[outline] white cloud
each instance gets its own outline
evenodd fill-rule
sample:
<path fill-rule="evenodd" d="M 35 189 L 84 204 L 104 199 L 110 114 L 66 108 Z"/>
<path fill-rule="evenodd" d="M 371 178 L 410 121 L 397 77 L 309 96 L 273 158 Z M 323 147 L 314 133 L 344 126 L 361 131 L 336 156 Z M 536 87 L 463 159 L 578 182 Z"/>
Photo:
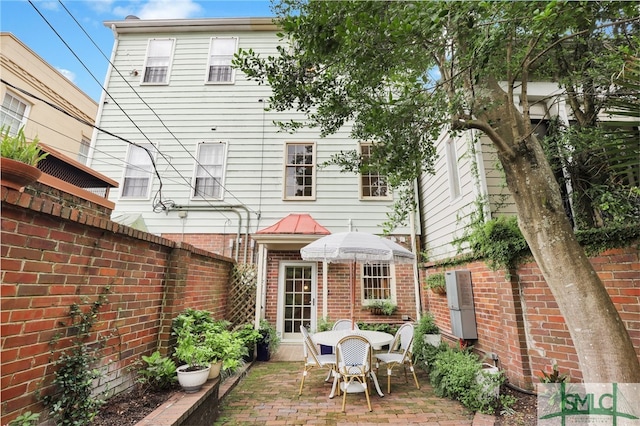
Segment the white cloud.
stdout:
<path fill-rule="evenodd" d="M 202 7 L 193 0 L 149 0 L 135 15 L 142 19 L 182 19 L 196 16 L 203 11 Z"/>
<path fill-rule="evenodd" d="M 57 68 L 57 72 L 58 71 L 64 76 L 72 82 L 74 82 L 76 77 L 75 73 L 69 70 L 60 68 Z"/>

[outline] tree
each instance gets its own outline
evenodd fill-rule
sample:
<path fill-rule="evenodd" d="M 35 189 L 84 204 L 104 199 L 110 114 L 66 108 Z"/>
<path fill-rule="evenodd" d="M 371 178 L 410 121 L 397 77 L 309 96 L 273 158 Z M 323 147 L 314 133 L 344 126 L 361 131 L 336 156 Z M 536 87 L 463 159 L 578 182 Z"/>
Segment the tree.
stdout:
<path fill-rule="evenodd" d="M 576 115 L 596 114 L 598 96 L 583 96 L 582 90 L 601 87 L 611 70 L 621 68 L 626 54 L 638 52 L 638 6 L 632 3 L 574 2 L 477 2 L 321 1 L 283 0 L 274 5 L 284 42 L 277 55 L 264 58 L 250 51 L 240 51 L 234 63 L 250 77 L 272 86 L 271 108 L 281 111 L 293 109 L 305 113 L 305 122 L 280 123 L 281 127 L 294 131 L 304 125 L 318 127 L 325 136 L 350 123 L 354 140 L 374 141 L 374 149 L 368 163 L 353 152 L 337 153 L 331 161 L 349 170 L 365 170 L 373 163 L 395 188 L 409 187 L 422 171 L 431 171 L 436 138 L 445 126 L 453 132 L 475 129 L 484 133 L 494 144 L 518 212 L 518 224 L 567 322 L 577 353 L 585 382 L 640 382 L 640 365 L 631 340 L 607 292 L 576 239 L 564 209 L 556 180 L 534 131 L 529 112 L 527 85 L 531 80 L 552 79 L 565 87 Z M 409 191 L 404 191 L 404 211 L 412 206 Z M 589 88 L 579 74 L 589 73 L 594 83 Z M 519 90 L 521 112 L 514 102 Z"/>

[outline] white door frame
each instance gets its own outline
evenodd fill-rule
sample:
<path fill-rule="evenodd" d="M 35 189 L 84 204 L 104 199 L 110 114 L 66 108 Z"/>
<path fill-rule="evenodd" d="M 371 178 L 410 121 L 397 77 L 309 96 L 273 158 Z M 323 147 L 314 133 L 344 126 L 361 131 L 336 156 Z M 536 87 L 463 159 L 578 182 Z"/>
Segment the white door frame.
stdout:
<path fill-rule="evenodd" d="M 282 336 L 282 342 L 302 342 L 302 337 L 299 331 L 294 331 L 296 337 L 291 336 L 288 332 L 285 336 L 284 325 L 285 285 L 285 271 L 288 266 L 306 266 L 311 268 L 311 315 L 310 319 L 311 323 L 311 329 L 314 330 L 317 328 L 317 262 L 297 261 L 284 261 L 280 262 L 278 273 L 277 320 L 276 328 L 279 335 Z"/>

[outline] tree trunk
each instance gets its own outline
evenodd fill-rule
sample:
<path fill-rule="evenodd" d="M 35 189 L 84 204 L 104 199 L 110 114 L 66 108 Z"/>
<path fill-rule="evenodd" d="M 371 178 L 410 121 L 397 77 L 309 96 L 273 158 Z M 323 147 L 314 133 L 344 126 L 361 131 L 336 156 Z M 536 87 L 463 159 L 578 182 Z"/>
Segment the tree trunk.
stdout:
<path fill-rule="evenodd" d="M 640 364 L 627 330 L 605 288 L 578 242 L 563 207 L 559 188 L 541 147 L 533 134 L 527 134 L 522 114 L 514 108 L 507 108 L 509 100 L 504 91 L 495 84 L 489 84 L 489 94 L 483 101 L 487 105 L 498 105 L 478 115 L 480 123 L 490 124 L 495 131 L 490 137 L 499 150 L 499 158 L 504 169 L 507 183 L 517 207 L 519 226 L 545 279 L 553 294 L 567 325 L 576 350 L 585 383 L 640 383 Z M 505 146 L 512 148 L 504 151 Z"/>

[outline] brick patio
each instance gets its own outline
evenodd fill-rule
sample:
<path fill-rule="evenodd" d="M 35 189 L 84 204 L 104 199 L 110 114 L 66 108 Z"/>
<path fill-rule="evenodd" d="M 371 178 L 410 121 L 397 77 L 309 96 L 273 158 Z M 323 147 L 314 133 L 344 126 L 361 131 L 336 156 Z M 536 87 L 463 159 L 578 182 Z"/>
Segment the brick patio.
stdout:
<path fill-rule="evenodd" d="M 347 395 L 346 413 L 341 412 L 342 397 L 328 399 L 331 384 L 324 382 L 324 371 L 312 370 L 305 383 L 302 395 L 298 396 L 302 367 L 302 345 L 283 344 L 269 362 L 254 362 L 247 374 L 222 398 L 223 391 L 221 387 L 220 413 L 214 425 L 328 425 L 411 424 L 449 426 L 457 425 L 492 426 L 495 420 L 493 416 L 475 416 L 455 401 L 435 396 L 424 370 L 417 369 L 421 390 L 416 389 L 412 379 L 406 384 L 402 375 L 392 378 L 392 393 L 381 398 L 374 392 L 371 396 L 372 412 L 368 412 L 364 394 Z M 385 390 L 386 372 L 380 369 L 379 377 L 382 386 Z"/>

